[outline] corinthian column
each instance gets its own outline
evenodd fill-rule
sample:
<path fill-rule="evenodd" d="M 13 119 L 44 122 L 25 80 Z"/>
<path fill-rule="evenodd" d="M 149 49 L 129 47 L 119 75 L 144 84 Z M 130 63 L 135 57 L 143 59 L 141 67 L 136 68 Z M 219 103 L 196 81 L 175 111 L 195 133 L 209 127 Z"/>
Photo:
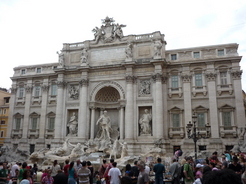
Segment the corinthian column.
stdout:
<path fill-rule="evenodd" d="M 90 139 L 93 140 L 94 139 L 94 135 L 95 123 L 95 107 L 90 107 L 91 111 L 91 126 Z"/>
<path fill-rule="evenodd" d="M 87 121 L 87 102 L 88 84 L 88 80 L 89 79 L 85 78 L 80 81 L 81 88 L 80 89 L 80 104 L 79 109 L 78 126 L 78 137 L 83 139 L 84 140 L 88 139 L 88 135 L 87 133 L 89 130 L 89 123 Z"/>
<path fill-rule="evenodd" d="M 235 94 L 235 102 L 236 118 L 237 126 L 240 127 L 245 127 L 245 111 L 243 101 L 242 91 L 241 80 L 242 71 L 240 70 L 235 70 L 231 72 Z"/>
<path fill-rule="evenodd" d="M 185 124 L 192 120 L 192 115 L 191 98 L 191 83 L 190 85 L 192 77 L 192 76 L 188 74 L 185 74 L 181 76 L 183 82 L 183 86 L 184 102 L 184 107 L 185 111 L 184 112 L 184 120 Z"/>
<path fill-rule="evenodd" d="M 44 138 L 46 121 L 46 116 L 47 106 L 48 92 L 49 88 L 48 83 L 48 78 L 46 78 L 43 80 L 42 91 L 42 96 L 41 113 L 40 119 L 39 134 L 39 138 Z"/>
<path fill-rule="evenodd" d="M 155 137 L 160 139 L 163 138 L 164 127 L 163 116 L 163 98 L 162 87 L 162 83 L 163 77 L 161 73 L 157 73 L 153 75 L 152 78 L 155 83 L 155 117 L 156 115 L 155 120 L 153 126 L 154 129 L 156 130 L 154 135 Z"/>
<path fill-rule="evenodd" d="M 30 110 L 31 101 L 32 93 L 32 80 L 28 80 L 27 82 L 27 86 L 25 88 L 26 95 L 25 100 L 25 107 L 24 114 L 23 129 L 23 138 L 27 138 L 27 136 L 29 128 L 29 124 Z"/>
<path fill-rule="evenodd" d="M 217 99 L 216 90 L 217 92 L 216 86 L 216 82 L 215 82 L 217 74 L 213 72 L 211 72 L 206 74 L 207 81 L 209 94 L 209 104 L 210 120 L 209 120 L 211 124 L 211 137 L 214 138 L 219 138 L 219 130 L 218 113 Z"/>
<path fill-rule="evenodd" d="M 63 81 L 63 74 L 59 74 L 61 75 L 57 82 L 58 89 L 57 90 L 57 103 L 56 110 L 55 127 L 55 138 L 62 138 L 65 133 L 65 132 L 61 131 L 63 130 L 63 126 L 66 126 L 66 122 L 65 124 L 63 118 L 64 100 L 64 87 L 66 86 L 66 82 Z"/>
<path fill-rule="evenodd" d="M 134 138 L 134 122 L 133 105 L 134 107 L 133 98 L 133 82 L 135 81 L 135 77 L 131 75 L 127 75 L 126 78 L 126 101 L 125 118 L 125 139 L 130 139 L 130 140 Z"/>

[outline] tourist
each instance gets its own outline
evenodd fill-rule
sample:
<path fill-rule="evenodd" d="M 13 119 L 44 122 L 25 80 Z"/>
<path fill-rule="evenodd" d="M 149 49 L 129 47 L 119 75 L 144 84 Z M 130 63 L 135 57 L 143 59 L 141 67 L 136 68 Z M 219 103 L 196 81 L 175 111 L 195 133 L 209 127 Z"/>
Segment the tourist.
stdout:
<path fill-rule="evenodd" d="M 75 164 L 74 162 L 74 167 L 76 171 L 80 171 L 78 170 L 83 167 L 82 166 L 80 159 L 79 158 L 76 162 Z M 76 180 L 78 184 L 79 182 L 79 178 L 77 176 Z"/>
<path fill-rule="evenodd" d="M 91 171 L 87 168 L 87 164 L 86 161 L 83 161 L 82 163 L 82 167 L 83 168 L 79 169 L 78 174 L 79 180 L 79 184 L 90 184 L 90 178 L 89 178 L 91 174 Z"/>
<path fill-rule="evenodd" d="M 132 179 L 132 183 L 134 184 L 137 183 L 137 179 L 139 174 L 139 169 L 137 165 L 138 161 L 135 161 L 134 164 L 135 165 L 131 167 L 131 173 L 130 171 L 129 175 Z"/>
<path fill-rule="evenodd" d="M 104 172 L 104 176 L 106 183 L 106 184 L 110 184 L 110 182 L 108 174 L 109 170 L 113 167 L 112 164 L 114 161 L 114 159 L 110 159 L 110 163 L 109 163 L 107 168 L 106 169 L 105 174 Z"/>
<path fill-rule="evenodd" d="M 129 164 L 127 164 L 125 168 L 125 172 L 128 171 L 130 171 L 128 173 L 130 173 L 131 169 L 131 165 Z M 130 174 L 128 174 L 128 175 L 129 175 Z"/>
<path fill-rule="evenodd" d="M 91 172 L 89 179 L 90 177 L 90 184 L 93 184 L 93 177 L 94 169 L 90 161 L 87 161 L 86 163 L 87 165 L 87 167 Z"/>
<path fill-rule="evenodd" d="M 232 163 L 228 165 L 230 166 L 228 168 L 232 170 L 236 173 L 237 176 L 241 178 L 242 170 L 242 166 L 238 163 L 239 159 L 238 160 L 237 156 L 233 156 L 232 161 Z"/>
<path fill-rule="evenodd" d="M 110 180 L 110 184 L 120 184 L 120 180 L 121 174 L 120 170 L 117 168 L 117 163 L 115 162 L 113 162 L 112 165 L 113 166 L 109 171 L 108 175 Z"/>
<path fill-rule="evenodd" d="M 51 176 L 54 178 L 58 172 L 58 170 L 62 169 L 61 168 L 57 161 L 58 160 L 54 160 L 53 164 L 51 168 Z"/>
<path fill-rule="evenodd" d="M 139 173 L 138 177 L 137 184 L 148 184 L 149 182 L 149 176 L 145 171 L 145 166 L 144 162 L 140 161 L 139 161 L 137 165 L 139 169 Z"/>
<path fill-rule="evenodd" d="M 42 184 L 53 184 L 54 180 L 54 179 L 51 175 L 52 171 L 49 169 L 48 171 L 47 169 L 47 174 L 42 180 Z"/>
<path fill-rule="evenodd" d="M 41 182 L 42 180 L 45 176 L 47 176 L 48 169 L 44 169 L 46 170 L 43 170 L 43 173 L 41 177 Z"/>
<path fill-rule="evenodd" d="M 145 163 L 145 171 L 148 175 L 150 172 L 150 168 L 147 163 L 146 165 Z"/>
<path fill-rule="evenodd" d="M 160 162 L 162 161 L 161 158 L 157 158 L 157 164 L 155 164 L 153 170 L 155 173 L 155 184 L 163 184 L 163 173 L 165 173 L 165 166 Z"/>
<path fill-rule="evenodd" d="M 19 166 L 15 171 L 15 175 L 16 176 L 12 177 L 12 184 L 15 184 L 19 183 L 19 178 L 18 180 L 19 174 Z"/>
<path fill-rule="evenodd" d="M 36 176 L 36 180 L 37 182 L 41 182 L 42 180 L 42 173 L 43 175 L 42 169 L 39 169 L 37 172 Z"/>
<path fill-rule="evenodd" d="M 132 180 L 130 176 L 129 175 L 130 171 L 128 169 L 125 173 L 125 174 L 120 180 L 121 182 L 119 183 L 124 184 L 132 184 Z"/>
<path fill-rule="evenodd" d="M 179 164 L 177 159 L 173 159 L 173 163 L 171 165 L 169 169 L 170 174 L 171 172 L 172 180 L 172 184 L 179 184 L 180 182 L 179 174 L 179 170 L 180 164 Z"/>
<path fill-rule="evenodd" d="M 0 184 L 6 184 L 7 183 L 8 175 L 7 163 L 5 161 L 2 166 L 4 167 L 0 170 Z"/>
<path fill-rule="evenodd" d="M 193 171 L 191 165 L 190 165 L 193 161 L 192 157 L 187 157 L 186 159 L 186 163 L 184 165 L 184 169 L 183 171 L 185 178 L 184 177 L 185 184 L 192 184 L 194 181 L 194 176 Z"/>
<path fill-rule="evenodd" d="M 19 178 L 18 178 L 20 182 L 23 178 L 23 175 L 25 168 L 26 170 L 27 164 L 28 163 L 24 162 L 22 164 L 22 168 L 20 170 L 19 174 Z"/>
<path fill-rule="evenodd" d="M 19 167 L 17 162 L 15 162 L 15 163 L 11 168 L 11 177 L 15 177 L 16 175 L 16 169 L 20 170 L 19 169 Z"/>
<path fill-rule="evenodd" d="M 63 170 L 59 170 L 57 174 L 54 178 L 54 183 L 52 184 L 67 184 L 68 182 L 68 176 L 63 172 L 61 171 Z"/>
<path fill-rule="evenodd" d="M 237 174 L 231 170 L 229 169 L 222 169 L 224 170 L 213 171 L 209 171 L 203 174 L 203 178 L 202 180 L 203 184 L 242 184 L 241 179 L 242 178 L 237 177 Z"/>
<path fill-rule="evenodd" d="M 226 156 L 222 156 L 222 168 L 220 169 L 222 169 L 228 168 L 228 164 L 229 166 L 227 159 L 226 161 Z"/>
<path fill-rule="evenodd" d="M 107 164 L 105 159 L 103 159 L 103 163 L 100 167 L 98 172 L 99 172 L 100 179 L 102 179 L 108 165 L 109 164 Z"/>
<path fill-rule="evenodd" d="M 74 164 L 73 160 L 70 164 L 68 172 L 69 176 L 68 177 L 68 184 L 76 184 L 76 182 L 75 178 L 77 178 L 77 173 L 75 167 L 74 169 Z"/>
<path fill-rule="evenodd" d="M 196 179 L 194 183 L 192 184 L 202 184 L 202 180 L 203 174 L 202 175 L 204 165 L 203 165 L 199 163 L 196 165 L 195 171 L 195 175 Z"/>
<path fill-rule="evenodd" d="M 65 165 L 63 169 L 66 176 L 68 177 L 68 171 L 70 164 L 69 165 L 69 160 L 67 160 L 69 159 L 65 160 Z"/>
<path fill-rule="evenodd" d="M 31 176 L 31 170 L 30 169 L 26 169 L 25 171 L 24 169 L 23 175 L 23 179 L 27 179 L 28 180 L 30 184 L 33 184 L 33 180 Z"/>

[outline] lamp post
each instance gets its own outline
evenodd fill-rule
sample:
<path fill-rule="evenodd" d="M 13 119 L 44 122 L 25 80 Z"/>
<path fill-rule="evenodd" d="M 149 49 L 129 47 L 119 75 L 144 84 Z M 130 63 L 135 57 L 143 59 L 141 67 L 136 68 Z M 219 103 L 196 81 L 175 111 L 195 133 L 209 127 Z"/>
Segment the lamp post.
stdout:
<path fill-rule="evenodd" d="M 197 141 L 202 138 L 205 139 L 209 138 L 210 132 L 210 125 L 208 124 L 205 125 L 206 130 L 206 134 L 205 135 L 201 135 L 199 131 L 197 131 L 197 117 L 194 112 L 194 114 L 192 116 L 192 122 L 193 123 L 189 122 L 186 127 L 187 131 L 187 134 L 189 139 L 193 139 L 194 143 L 195 159 L 195 163 L 197 160 Z"/>

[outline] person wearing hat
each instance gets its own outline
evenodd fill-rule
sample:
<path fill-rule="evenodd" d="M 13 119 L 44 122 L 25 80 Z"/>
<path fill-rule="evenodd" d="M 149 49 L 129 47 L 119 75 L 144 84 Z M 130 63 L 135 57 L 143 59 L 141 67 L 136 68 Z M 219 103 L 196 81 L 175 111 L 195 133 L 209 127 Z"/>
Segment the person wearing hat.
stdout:
<path fill-rule="evenodd" d="M 190 165 L 193 161 L 192 157 L 187 157 L 186 159 L 186 163 L 184 165 L 184 172 L 183 170 L 184 174 L 185 178 L 184 177 L 185 184 L 192 184 L 194 181 L 195 180 L 194 177 L 193 171 L 191 165 Z"/>
<path fill-rule="evenodd" d="M 202 173 L 204 165 L 203 165 L 199 163 L 196 165 L 195 171 L 195 175 L 196 179 L 194 183 L 195 184 L 201 184 L 201 180 L 200 179 L 202 178 L 203 174 Z"/>

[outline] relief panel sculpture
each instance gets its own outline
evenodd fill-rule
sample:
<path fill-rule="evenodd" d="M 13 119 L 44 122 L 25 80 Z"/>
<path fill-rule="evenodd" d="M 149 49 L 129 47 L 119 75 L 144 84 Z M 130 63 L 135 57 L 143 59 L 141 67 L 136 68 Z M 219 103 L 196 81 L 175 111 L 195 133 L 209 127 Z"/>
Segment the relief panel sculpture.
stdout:
<path fill-rule="evenodd" d="M 141 96 L 150 95 L 151 93 L 151 83 L 150 79 L 146 80 L 142 80 L 140 81 L 139 90 L 139 96 Z"/>

